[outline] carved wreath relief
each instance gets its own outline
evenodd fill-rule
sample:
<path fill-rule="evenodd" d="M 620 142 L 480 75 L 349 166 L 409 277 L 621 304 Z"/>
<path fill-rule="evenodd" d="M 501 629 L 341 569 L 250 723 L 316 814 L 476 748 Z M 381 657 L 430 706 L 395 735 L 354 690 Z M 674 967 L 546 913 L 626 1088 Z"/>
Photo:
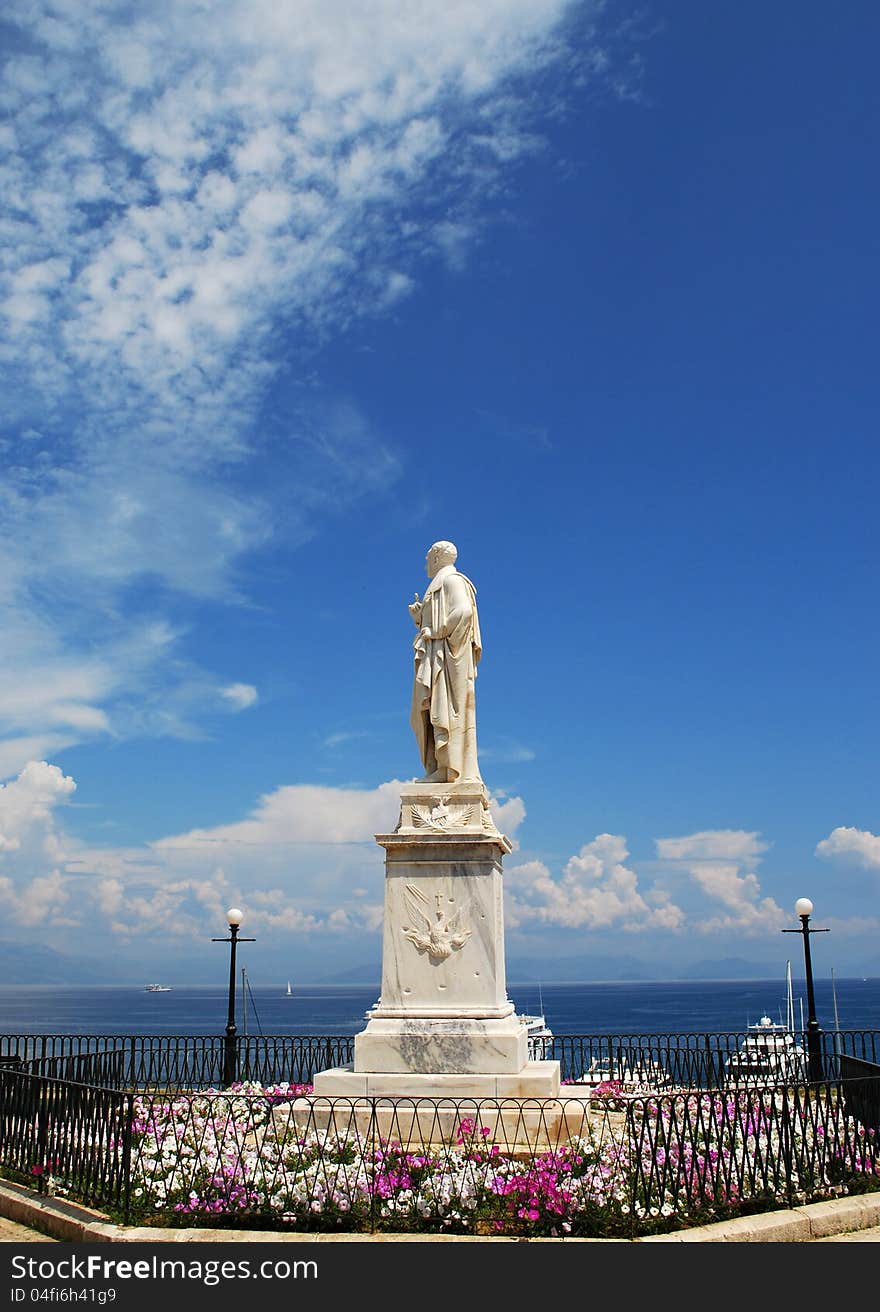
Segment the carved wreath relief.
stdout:
<path fill-rule="evenodd" d="M 441 907 L 442 894 L 436 893 L 434 897 L 435 908 L 433 921 L 428 913 L 429 901 L 424 892 L 413 884 L 405 884 L 404 900 L 411 924 L 403 929 L 404 936 L 417 947 L 420 952 L 427 952 L 432 959 L 443 960 L 462 947 L 472 933 L 472 929 L 464 924 L 464 907 L 457 908 L 450 917 Z"/>

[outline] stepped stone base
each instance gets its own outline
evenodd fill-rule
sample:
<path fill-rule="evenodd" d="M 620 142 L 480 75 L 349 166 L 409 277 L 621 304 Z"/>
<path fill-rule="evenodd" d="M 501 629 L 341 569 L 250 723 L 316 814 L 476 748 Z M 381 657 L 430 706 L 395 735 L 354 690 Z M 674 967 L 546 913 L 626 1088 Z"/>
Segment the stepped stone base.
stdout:
<path fill-rule="evenodd" d="M 406 1073 L 357 1071 L 351 1066 L 325 1070 L 314 1075 L 314 1095 L 339 1098 L 450 1099 L 554 1099 L 560 1091 L 560 1064 L 556 1061 L 541 1062 L 527 1062 L 517 1073 Z"/>
<path fill-rule="evenodd" d="M 378 1138 L 400 1142 L 407 1150 L 419 1145 L 459 1145 L 472 1134 L 474 1144 L 486 1147 L 496 1144 L 503 1149 L 527 1154 L 559 1147 L 587 1133 L 591 1112 L 588 1100 L 560 1093 L 558 1062 L 529 1063 L 518 1076 L 418 1076 L 358 1075 L 349 1068 L 325 1071 L 315 1078 L 316 1093 L 293 1101 L 288 1114 L 300 1130 L 330 1131 L 339 1136 L 352 1135 L 364 1145 Z"/>
<path fill-rule="evenodd" d="M 388 1017 L 385 1008 L 375 1008 L 364 1031 L 355 1037 L 353 1069 L 360 1074 L 455 1075 L 486 1075 L 511 1076 L 523 1071 L 528 1057 L 526 1030 L 508 1002 L 505 1016 L 472 1018 L 457 1013 L 449 1016 Z"/>

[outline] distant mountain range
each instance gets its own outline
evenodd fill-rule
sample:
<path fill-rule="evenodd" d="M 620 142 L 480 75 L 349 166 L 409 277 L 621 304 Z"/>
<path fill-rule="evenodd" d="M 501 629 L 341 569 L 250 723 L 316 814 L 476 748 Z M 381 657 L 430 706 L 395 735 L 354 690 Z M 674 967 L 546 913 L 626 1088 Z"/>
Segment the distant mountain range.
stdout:
<path fill-rule="evenodd" d="M 534 959 L 512 958 L 508 961 L 506 974 L 510 982 L 645 982 L 678 979 L 768 979 L 784 973 L 779 964 L 728 957 L 672 966 L 627 956 L 586 955 L 556 959 L 551 963 Z"/>
<path fill-rule="evenodd" d="M 132 966 L 106 958 L 98 960 L 60 953 L 46 946 L 2 941 L 0 945 L 0 984 L 107 984 L 120 983 L 131 979 Z"/>
<path fill-rule="evenodd" d="M 679 979 L 705 980 L 771 979 L 784 974 L 779 962 L 771 963 L 731 957 L 698 961 L 688 966 L 659 964 L 628 956 L 598 956 L 594 954 L 556 959 L 551 963 L 538 959 L 513 957 L 507 962 L 506 975 L 509 984 L 604 982 L 646 982 Z M 375 965 L 363 964 L 344 971 L 330 974 L 315 982 L 338 985 L 349 984 L 379 983 L 380 971 Z"/>
<path fill-rule="evenodd" d="M 219 957 L 212 963 L 185 959 L 150 964 L 122 954 L 91 958 L 84 955 L 65 954 L 42 945 L 0 941 L 0 984 L 95 985 L 132 985 L 159 978 L 177 986 L 218 984 L 224 982 L 227 962 Z M 729 957 L 703 959 L 689 964 L 656 962 L 627 955 L 580 955 L 547 959 L 510 956 L 507 961 L 506 975 L 509 985 L 552 983 L 771 979 L 784 976 L 784 962 Z M 313 954 L 301 950 L 295 971 L 273 959 L 261 961 L 256 953 L 248 976 L 255 987 L 295 975 L 297 984 L 381 986 L 381 962 L 374 958 L 333 972 Z M 880 955 L 836 971 L 837 977 L 880 977 Z M 803 963 L 795 954 L 792 961 L 794 977 L 803 979 Z"/>

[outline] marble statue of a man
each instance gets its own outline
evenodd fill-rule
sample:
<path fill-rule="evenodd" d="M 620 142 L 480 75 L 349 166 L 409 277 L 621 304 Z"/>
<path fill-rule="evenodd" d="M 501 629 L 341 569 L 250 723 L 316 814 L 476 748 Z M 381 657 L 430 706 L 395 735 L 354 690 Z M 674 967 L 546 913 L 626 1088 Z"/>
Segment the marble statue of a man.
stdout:
<path fill-rule="evenodd" d="M 431 545 L 425 561 L 430 583 L 422 599 L 417 593 L 408 610 L 418 630 L 414 643 L 414 679 L 410 721 L 418 744 L 427 782 L 450 782 L 481 779 L 477 756 L 475 695 L 475 681 L 482 650 L 474 584 L 454 567 L 458 552 L 453 543 L 442 540 Z"/>

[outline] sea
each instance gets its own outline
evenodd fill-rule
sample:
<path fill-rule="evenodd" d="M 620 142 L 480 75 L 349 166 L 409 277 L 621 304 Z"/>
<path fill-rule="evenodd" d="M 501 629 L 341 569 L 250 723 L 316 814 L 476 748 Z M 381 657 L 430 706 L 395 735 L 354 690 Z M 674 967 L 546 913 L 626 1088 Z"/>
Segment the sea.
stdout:
<path fill-rule="evenodd" d="M 555 1035 L 723 1033 L 740 1034 L 766 1014 L 777 1022 L 785 1022 L 785 979 L 748 980 L 578 983 L 508 985 L 508 995 L 521 1015 L 542 1015 Z M 4 985 L 0 987 L 0 1034 L 163 1035 L 207 1035 L 224 1033 L 228 1012 L 227 987 L 172 987 L 166 992 L 149 992 L 142 986 Z M 289 996 L 285 984 L 257 987 L 247 980 L 237 988 L 235 1018 L 239 1035 L 355 1035 L 365 1026 L 365 1013 L 378 1000 L 379 986 L 294 986 Z M 819 978 L 814 983 L 817 1019 L 822 1030 L 880 1030 L 880 978 Z M 809 1017 L 804 982 L 794 981 L 795 1028 Z"/>

